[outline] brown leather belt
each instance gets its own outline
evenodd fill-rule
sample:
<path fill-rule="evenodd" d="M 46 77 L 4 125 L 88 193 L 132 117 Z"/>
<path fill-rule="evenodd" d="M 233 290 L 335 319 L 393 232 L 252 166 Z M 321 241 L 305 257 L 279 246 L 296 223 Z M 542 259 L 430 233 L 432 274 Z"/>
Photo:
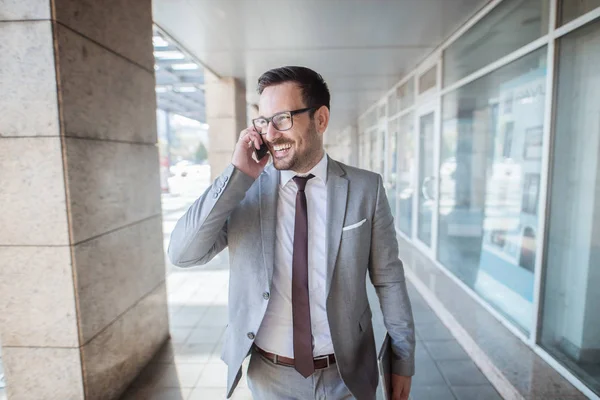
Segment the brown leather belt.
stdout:
<path fill-rule="evenodd" d="M 271 353 L 267 352 L 256 346 L 255 347 L 257 352 L 267 359 L 275 364 L 291 367 L 294 367 L 294 359 L 281 356 Z M 314 369 L 323 369 L 328 367 L 331 365 L 336 363 L 335 354 L 330 354 L 314 358 Z"/>

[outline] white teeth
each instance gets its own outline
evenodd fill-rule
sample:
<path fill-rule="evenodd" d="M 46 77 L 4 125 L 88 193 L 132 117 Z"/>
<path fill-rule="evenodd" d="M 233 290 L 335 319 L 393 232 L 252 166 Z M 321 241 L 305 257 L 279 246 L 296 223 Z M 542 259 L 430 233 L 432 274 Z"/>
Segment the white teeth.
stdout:
<path fill-rule="evenodd" d="M 291 148 L 291 145 L 289 144 L 284 145 L 274 146 L 274 150 L 277 151 L 285 150 L 286 149 Z"/>

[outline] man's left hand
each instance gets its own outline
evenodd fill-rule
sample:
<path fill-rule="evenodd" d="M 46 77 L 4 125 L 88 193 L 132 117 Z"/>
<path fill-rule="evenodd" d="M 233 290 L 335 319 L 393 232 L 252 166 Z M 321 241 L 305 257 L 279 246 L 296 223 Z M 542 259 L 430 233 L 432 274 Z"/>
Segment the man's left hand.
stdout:
<path fill-rule="evenodd" d="M 402 376 L 394 374 L 392 374 L 392 380 L 391 378 L 392 388 L 392 400 L 408 400 L 411 387 L 411 377 Z"/>

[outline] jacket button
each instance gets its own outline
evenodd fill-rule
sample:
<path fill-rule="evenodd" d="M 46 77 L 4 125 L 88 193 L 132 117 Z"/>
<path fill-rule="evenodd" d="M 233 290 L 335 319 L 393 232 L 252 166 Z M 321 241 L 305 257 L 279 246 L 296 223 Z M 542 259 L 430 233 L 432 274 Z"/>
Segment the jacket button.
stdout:
<path fill-rule="evenodd" d="M 247 337 L 251 340 L 253 340 L 255 337 L 254 333 L 250 332 L 247 335 Z"/>
<path fill-rule="evenodd" d="M 213 196 L 215 199 L 219 197 L 219 193 L 215 192 Z"/>
<path fill-rule="evenodd" d="M 266 300 L 267 300 L 271 297 L 270 296 L 269 292 L 264 292 L 263 294 L 263 298 Z"/>

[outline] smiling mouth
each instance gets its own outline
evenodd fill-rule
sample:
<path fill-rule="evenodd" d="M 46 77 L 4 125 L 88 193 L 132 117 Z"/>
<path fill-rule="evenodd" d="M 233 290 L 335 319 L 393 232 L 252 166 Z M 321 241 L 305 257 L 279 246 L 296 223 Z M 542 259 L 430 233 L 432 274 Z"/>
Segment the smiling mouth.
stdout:
<path fill-rule="evenodd" d="M 276 145 L 272 146 L 273 152 L 273 153 L 276 157 L 280 157 L 284 156 L 288 153 L 290 148 L 292 147 L 291 144 L 283 144 L 279 145 Z"/>

